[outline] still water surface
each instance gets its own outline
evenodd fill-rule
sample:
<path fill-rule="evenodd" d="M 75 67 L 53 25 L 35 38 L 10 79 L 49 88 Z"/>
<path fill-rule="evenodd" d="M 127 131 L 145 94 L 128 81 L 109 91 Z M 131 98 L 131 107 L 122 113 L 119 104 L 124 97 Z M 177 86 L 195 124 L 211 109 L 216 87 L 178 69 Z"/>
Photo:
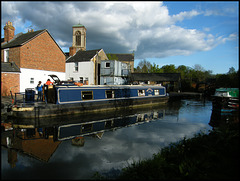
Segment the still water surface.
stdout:
<path fill-rule="evenodd" d="M 212 111 L 212 105 L 210 101 L 196 100 L 182 100 L 180 101 L 172 102 L 158 108 L 142 110 L 121 118 L 118 118 L 118 122 L 122 121 L 126 123 L 115 127 L 108 116 L 108 126 L 112 128 L 102 132 L 96 136 L 84 136 L 84 145 L 76 146 L 70 138 L 70 134 L 76 131 L 76 127 L 80 124 L 75 121 L 71 128 L 75 129 L 71 131 L 69 126 L 63 128 L 62 131 L 69 131 L 61 134 L 63 134 L 61 138 L 68 135 L 68 139 L 61 141 L 57 140 L 51 136 L 47 139 L 45 138 L 39 139 L 20 136 L 11 137 L 10 145 L 8 136 L 2 136 L 1 145 L 1 179 L 90 179 L 96 171 L 97 172 L 108 174 L 113 174 L 134 161 L 142 160 L 147 158 L 151 158 L 153 154 L 158 152 L 164 147 L 169 145 L 169 143 L 178 141 L 184 137 L 191 137 L 200 131 L 207 132 L 212 129 L 208 124 L 210 120 Z M 83 139 L 82 137 L 78 137 L 81 142 Z M 88 127 L 85 124 L 85 132 Z M 61 133 L 58 127 L 58 135 Z M 26 131 L 26 128 L 19 131 Z M 100 122 L 104 122 L 102 117 Z M 79 118 L 80 121 L 85 118 Z M 95 118 L 92 122 L 97 121 Z M 55 128 L 59 125 L 55 124 Z M 109 126 L 110 122 L 113 125 Z M 98 127 L 101 126 L 99 122 Z"/>

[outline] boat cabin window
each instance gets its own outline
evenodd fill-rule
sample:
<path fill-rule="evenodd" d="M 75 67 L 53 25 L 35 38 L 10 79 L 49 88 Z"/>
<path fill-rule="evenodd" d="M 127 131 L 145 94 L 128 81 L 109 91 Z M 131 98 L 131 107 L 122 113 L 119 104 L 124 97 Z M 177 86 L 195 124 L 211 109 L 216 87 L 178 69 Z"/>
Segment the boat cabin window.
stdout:
<path fill-rule="evenodd" d="M 109 129 L 113 127 L 113 120 L 109 120 L 105 122 L 105 129 Z"/>
<path fill-rule="evenodd" d="M 114 91 L 110 90 L 106 90 L 106 98 L 114 98 Z"/>
<path fill-rule="evenodd" d="M 80 83 L 83 83 L 83 77 L 80 77 Z"/>
<path fill-rule="evenodd" d="M 87 133 L 92 131 L 93 124 L 92 123 L 90 124 L 86 124 L 82 125 L 81 129 L 81 133 Z"/>
<path fill-rule="evenodd" d="M 82 91 L 82 100 L 89 100 L 93 99 L 93 91 Z"/>
<path fill-rule="evenodd" d="M 159 95 L 159 90 L 157 88 L 155 91 L 154 89 L 154 94 L 157 95 Z"/>
<path fill-rule="evenodd" d="M 226 97 L 230 97 L 229 93 L 227 92 L 220 91 L 222 92 L 218 91 L 220 92 L 215 92 L 215 96 Z"/>
<path fill-rule="evenodd" d="M 145 90 L 138 90 L 138 96 L 145 96 Z"/>

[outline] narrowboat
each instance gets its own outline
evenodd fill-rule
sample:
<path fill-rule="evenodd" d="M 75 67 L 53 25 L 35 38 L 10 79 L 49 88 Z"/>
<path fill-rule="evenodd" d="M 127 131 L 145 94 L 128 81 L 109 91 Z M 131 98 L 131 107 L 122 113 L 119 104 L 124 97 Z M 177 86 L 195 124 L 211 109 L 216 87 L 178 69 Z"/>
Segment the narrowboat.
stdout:
<path fill-rule="evenodd" d="M 231 113 L 239 110 L 239 89 L 237 88 L 218 88 L 220 89 L 216 89 L 215 93 L 212 97 L 212 106 L 214 111 L 218 111 L 222 113 L 222 114 L 226 114 L 227 113 L 231 114 Z"/>
<path fill-rule="evenodd" d="M 127 110 L 131 108 L 147 105 L 160 104 L 168 102 L 168 96 L 165 87 L 158 85 L 85 85 L 63 84 L 58 84 L 54 85 L 44 85 L 44 102 L 39 102 L 15 104 L 12 108 L 12 116 L 19 118 L 31 118 L 48 117 L 52 117 L 73 114 L 78 114 L 82 113 L 91 112 L 107 111 L 117 109 L 125 109 Z"/>

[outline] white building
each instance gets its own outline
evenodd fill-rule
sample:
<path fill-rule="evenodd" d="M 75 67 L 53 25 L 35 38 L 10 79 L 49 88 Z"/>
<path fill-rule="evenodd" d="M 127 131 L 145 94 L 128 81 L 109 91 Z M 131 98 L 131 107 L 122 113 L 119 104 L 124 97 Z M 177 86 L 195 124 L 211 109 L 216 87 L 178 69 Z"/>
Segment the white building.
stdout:
<path fill-rule="evenodd" d="M 103 60 L 102 62 L 101 60 L 100 78 L 100 84 L 103 85 L 123 85 L 127 83 L 127 76 L 129 75 L 130 69 L 129 65 L 125 63 L 119 62 L 121 61 L 111 60 Z"/>
<path fill-rule="evenodd" d="M 88 82 L 89 85 L 99 85 L 100 83 L 100 64 L 101 60 L 108 60 L 107 56 L 104 51 L 103 49 L 90 50 L 86 50 L 86 29 L 83 25 L 79 24 L 78 25 L 74 25 L 72 26 L 73 32 L 73 40 L 72 47 L 69 48 L 69 57 L 67 58 L 65 67 L 66 71 L 66 80 L 69 80 L 68 79 L 84 83 Z"/>

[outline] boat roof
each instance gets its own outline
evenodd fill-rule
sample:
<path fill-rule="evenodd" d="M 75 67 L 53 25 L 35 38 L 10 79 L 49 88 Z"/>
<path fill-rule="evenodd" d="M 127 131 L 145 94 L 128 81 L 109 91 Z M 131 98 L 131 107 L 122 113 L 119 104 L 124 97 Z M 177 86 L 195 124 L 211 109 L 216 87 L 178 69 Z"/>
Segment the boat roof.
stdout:
<path fill-rule="evenodd" d="M 229 96 L 230 95 L 234 97 L 239 97 L 239 88 L 220 88 L 215 90 L 217 91 L 215 92 L 229 92 Z"/>
<path fill-rule="evenodd" d="M 62 88 L 64 87 L 71 88 L 75 87 L 74 88 L 78 87 L 89 88 L 128 88 L 132 89 L 137 88 L 141 89 L 152 88 L 165 88 L 165 87 L 159 84 L 153 85 L 146 85 L 142 84 L 144 85 L 90 85 L 74 86 L 61 85 L 55 86 L 61 88 L 62 86 Z"/>

